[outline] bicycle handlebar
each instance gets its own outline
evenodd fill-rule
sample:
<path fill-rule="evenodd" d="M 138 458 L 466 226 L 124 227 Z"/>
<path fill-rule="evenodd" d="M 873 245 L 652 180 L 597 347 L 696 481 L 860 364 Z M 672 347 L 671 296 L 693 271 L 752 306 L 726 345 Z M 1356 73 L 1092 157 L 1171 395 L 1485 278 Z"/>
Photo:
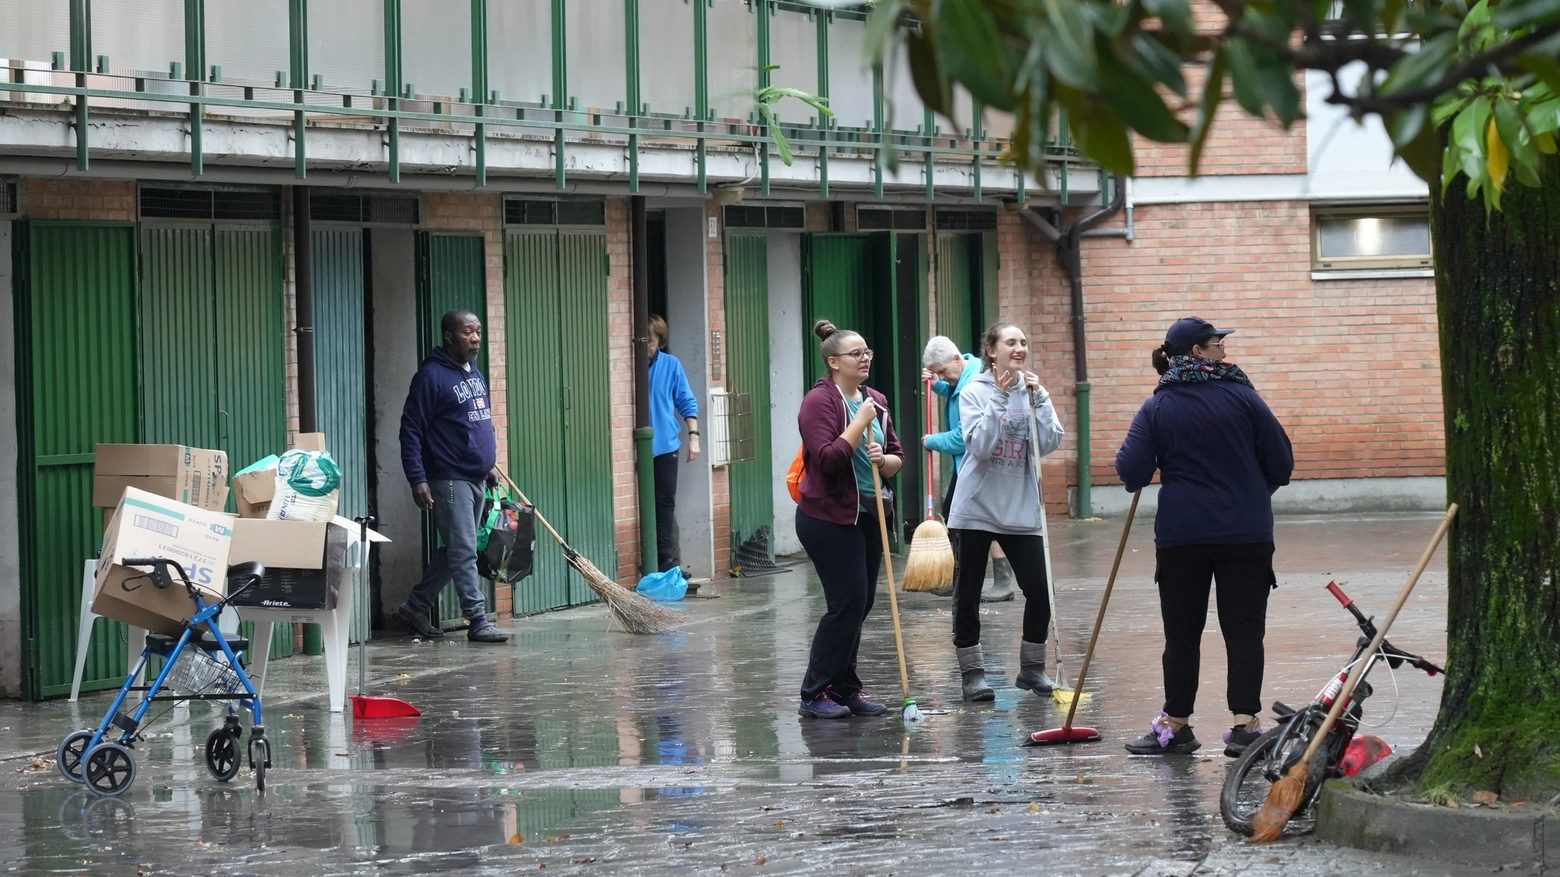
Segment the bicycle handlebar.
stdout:
<path fill-rule="evenodd" d="M 1378 650 L 1386 659 L 1391 667 L 1395 668 L 1405 662 L 1433 677 L 1439 674 L 1444 674 L 1444 670 L 1433 663 L 1417 655 L 1403 651 L 1383 640 Z M 1360 649 L 1366 648 L 1369 639 L 1375 636 L 1375 628 L 1370 619 L 1363 615 L 1350 597 L 1344 593 L 1334 580 L 1324 586 L 1355 618 L 1366 638 L 1361 640 Z"/>
<path fill-rule="evenodd" d="M 1324 587 L 1346 608 L 1350 607 L 1353 602 L 1341 589 L 1335 581 L 1331 581 Z"/>

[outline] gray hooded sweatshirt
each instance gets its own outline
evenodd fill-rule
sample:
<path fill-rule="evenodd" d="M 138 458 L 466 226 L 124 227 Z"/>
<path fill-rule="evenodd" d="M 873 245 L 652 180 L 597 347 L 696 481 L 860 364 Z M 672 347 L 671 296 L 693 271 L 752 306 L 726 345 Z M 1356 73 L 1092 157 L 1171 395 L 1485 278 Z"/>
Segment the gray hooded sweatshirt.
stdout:
<path fill-rule="evenodd" d="M 947 525 L 951 528 L 975 529 L 1004 534 L 1041 535 L 1041 506 L 1035 471 L 1036 449 L 1039 457 L 1050 454 L 1060 446 L 1064 431 L 1057 418 L 1047 391 L 1043 388 L 1033 393 L 1021 388 L 1011 393 L 998 388 L 992 372 L 978 374 L 961 392 L 960 417 L 966 448 Z M 1040 434 L 1031 446 L 1029 409 L 1031 404 Z"/>

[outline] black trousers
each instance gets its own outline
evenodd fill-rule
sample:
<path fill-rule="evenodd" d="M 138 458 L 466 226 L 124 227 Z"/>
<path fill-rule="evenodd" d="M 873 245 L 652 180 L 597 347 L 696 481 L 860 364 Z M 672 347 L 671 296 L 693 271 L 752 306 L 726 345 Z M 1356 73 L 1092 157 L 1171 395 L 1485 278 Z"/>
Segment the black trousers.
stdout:
<path fill-rule="evenodd" d="M 1034 643 L 1046 643 L 1051 619 L 1045 570 L 1043 538 L 1037 535 L 1010 535 L 972 529 L 956 529 L 949 532 L 957 535 L 956 572 L 953 601 L 953 642 L 959 649 L 980 643 L 980 598 L 989 552 L 994 541 L 1001 546 L 1013 569 L 1015 581 L 1025 597 L 1022 640 Z"/>
<path fill-rule="evenodd" d="M 1255 715 L 1261 710 L 1260 688 L 1263 675 L 1265 622 L 1269 592 L 1277 584 L 1272 564 L 1273 542 L 1195 545 L 1156 549 L 1156 571 L 1166 643 L 1162 658 L 1165 689 L 1164 713 L 1179 718 L 1193 715 L 1199 682 L 1201 641 L 1207 618 L 1211 583 L 1217 581 L 1216 607 L 1228 658 L 1227 693 L 1228 707 L 1232 713 Z"/>
<path fill-rule="evenodd" d="M 863 688 L 856 668 L 863 623 L 873 606 L 882 556 L 881 539 L 875 519 L 863 514 L 855 525 L 840 525 L 814 518 L 798 510 L 796 516 L 797 535 L 814 566 L 823 587 L 827 608 L 818 625 L 811 647 L 808 667 L 800 693 L 805 702 L 831 689 L 837 701 L 846 698 Z"/>
<path fill-rule="evenodd" d="M 657 455 L 653 459 L 653 466 L 655 486 L 655 504 L 657 519 L 657 537 L 658 571 L 666 571 L 679 564 L 678 537 L 675 513 L 678 473 L 678 451 Z"/>

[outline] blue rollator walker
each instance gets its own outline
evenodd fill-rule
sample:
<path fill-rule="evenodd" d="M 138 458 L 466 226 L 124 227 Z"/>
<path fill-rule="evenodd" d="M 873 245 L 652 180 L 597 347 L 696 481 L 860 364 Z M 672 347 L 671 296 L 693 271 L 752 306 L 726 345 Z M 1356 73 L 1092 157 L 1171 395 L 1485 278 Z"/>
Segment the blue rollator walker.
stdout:
<path fill-rule="evenodd" d="M 264 729 L 260 697 L 238 656 L 249 648 L 248 640 L 219 632 L 216 620 L 224 605 L 261 578 L 265 569 L 258 561 L 231 566 L 227 571 L 228 597 L 208 606 L 179 563 L 166 558 L 128 558 L 119 562 L 126 567 L 149 568 L 153 571 L 124 581 L 127 591 L 149 583 L 160 589 L 182 584 L 197 608 L 178 637 L 150 632 L 140 656 L 97 729 L 75 731 L 63 740 L 57 752 L 57 765 L 66 778 L 85 785 L 94 793 L 106 796 L 121 795 L 134 781 L 137 771 L 132 751 L 144 717 L 154 701 L 208 700 L 229 702 L 225 723 L 206 738 L 205 766 L 218 781 L 227 782 L 241 767 L 239 706 L 249 709 L 253 717 L 248 753 L 258 790 L 264 791 L 266 770 L 270 765 L 270 748 Z M 153 655 L 165 659 L 161 671 L 150 685 L 133 685 Z M 145 692 L 130 714 L 121 711 L 132 692 Z M 158 694 L 166 688 L 178 693 Z M 170 575 L 170 569 L 177 571 L 177 579 Z"/>

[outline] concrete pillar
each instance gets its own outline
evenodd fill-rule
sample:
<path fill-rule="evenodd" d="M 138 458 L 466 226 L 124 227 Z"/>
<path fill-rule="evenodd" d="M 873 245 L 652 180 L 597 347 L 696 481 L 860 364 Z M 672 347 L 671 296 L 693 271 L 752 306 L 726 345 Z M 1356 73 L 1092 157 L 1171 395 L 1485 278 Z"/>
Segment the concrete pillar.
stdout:
<path fill-rule="evenodd" d="M 418 367 L 418 344 L 415 248 L 414 231 L 401 228 L 373 228 L 365 231 L 370 236 L 372 299 L 374 402 L 372 440 L 375 444 L 377 509 L 380 531 L 394 541 L 377 548 L 381 610 L 388 615 L 404 602 L 423 573 L 421 514 L 413 502 L 401 463 L 399 432 L 401 414 L 410 382 Z"/>
<path fill-rule="evenodd" d="M 714 575 L 714 527 L 710 432 L 706 422 L 709 409 L 709 329 L 707 295 L 706 221 L 702 200 L 686 206 L 667 206 L 666 213 L 667 315 L 670 348 L 683 365 L 700 410 L 702 456 L 692 464 L 680 464 L 677 498 L 680 558 L 685 576 L 708 578 Z"/>
<path fill-rule="evenodd" d="M 795 532 L 795 505 L 784 479 L 800 443 L 795 417 L 807 388 L 803 385 L 805 356 L 816 355 L 817 344 L 808 327 L 803 325 L 800 234 L 771 232 L 768 236 L 767 263 L 770 338 L 771 445 L 773 480 L 774 552 L 777 556 L 797 553 L 803 550 Z"/>
<path fill-rule="evenodd" d="M 19 500 L 17 479 L 18 443 L 14 356 L 2 356 L 0 360 L 0 697 L 21 697 L 23 674 L 22 626 L 20 603 Z M 13 303 L 12 222 L 0 220 L 0 339 L 15 340 Z"/>

